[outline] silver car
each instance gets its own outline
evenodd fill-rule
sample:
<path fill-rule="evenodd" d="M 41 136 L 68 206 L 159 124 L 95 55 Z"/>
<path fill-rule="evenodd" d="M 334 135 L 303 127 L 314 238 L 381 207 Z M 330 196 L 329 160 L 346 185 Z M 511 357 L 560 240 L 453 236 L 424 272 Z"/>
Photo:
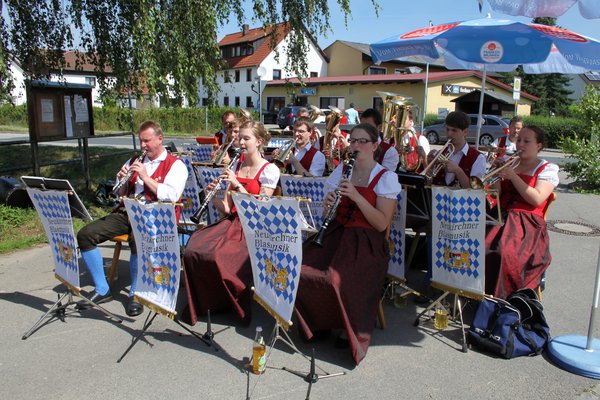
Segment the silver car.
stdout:
<path fill-rule="evenodd" d="M 485 146 L 491 145 L 496 139 L 509 134 L 509 125 L 499 116 L 484 114 L 481 129 L 479 144 Z M 447 139 L 445 124 L 444 122 L 425 127 L 425 134 L 430 144 L 446 143 Z M 467 139 L 468 143 L 475 143 L 477 132 L 477 114 L 468 114 L 470 120 L 470 124 Z"/>

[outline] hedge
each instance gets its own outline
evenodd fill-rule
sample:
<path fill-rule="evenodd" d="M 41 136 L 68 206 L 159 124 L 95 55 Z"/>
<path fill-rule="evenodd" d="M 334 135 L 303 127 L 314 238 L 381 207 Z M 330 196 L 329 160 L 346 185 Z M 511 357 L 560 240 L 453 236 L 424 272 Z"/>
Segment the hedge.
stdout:
<path fill-rule="evenodd" d="M 221 128 L 221 117 L 224 111 L 232 109 L 225 107 L 208 108 L 208 130 L 205 129 L 206 115 L 206 108 L 154 108 L 143 110 L 132 110 L 134 124 L 136 128 L 144 121 L 150 119 L 158 121 L 166 133 L 172 133 L 196 135 L 213 133 Z M 130 131 L 130 110 L 126 108 L 100 108 L 94 107 L 94 129 L 100 131 Z M 0 106 L 0 125 L 6 125 L 28 127 L 27 109 L 25 105 L 17 106 L 6 104 Z"/>

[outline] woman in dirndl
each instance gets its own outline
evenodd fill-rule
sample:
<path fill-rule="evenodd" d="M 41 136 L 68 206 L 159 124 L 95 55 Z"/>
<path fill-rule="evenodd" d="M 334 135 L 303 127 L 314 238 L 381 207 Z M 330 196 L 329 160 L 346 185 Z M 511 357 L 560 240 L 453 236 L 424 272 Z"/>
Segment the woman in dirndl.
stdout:
<path fill-rule="evenodd" d="M 235 191 L 242 193 L 270 196 L 276 188 L 280 174 L 278 167 L 263 158 L 261 154 L 262 147 L 268 143 L 270 135 L 259 121 L 247 121 L 240 126 L 239 143 L 242 154 L 241 161 L 231 169 L 225 169 L 220 177 L 227 183 L 226 194 L 223 200 L 213 197 L 214 204 L 225 217 L 216 223 L 194 233 L 187 244 L 184 256 L 184 276 L 187 286 L 188 305 L 184 312 L 184 319 L 192 324 L 196 323 L 199 315 L 206 314 L 208 310 L 213 311 L 233 309 L 245 323 L 250 320 L 252 271 L 246 242 L 241 223 L 234 206 L 230 192 Z M 206 187 L 206 193 L 210 192 L 218 184 L 214 181 Z"/>
<path fill-rule="evenodd" d="M 504 225 L 491 227 L 486 234 L 486 293 L 505 299 L 514 291 L 524 288 L 536 289 L 540 283 L 542 276 L 551 262 L 548 234 L 544 217 L 550 196 L 559 182 L 557 165 L 539 158 L 538 154 L 544 146 L 545 132 L 537 126 L 530 125 L 521 129 L 515 146 L 520 153 L 520 163 L 514 168 L 505 168 L 499 173 L 502 180 L 500 187 L 501 208 L 506 214 Z"/>
<path fill-rule="evenodd" d="M 386 233 L 396 209 L 397 197 L 401 190 L 396 173 L 386 169 L 375 161 L 374 154 L 378 146 L 378 132 L 372 125 L 361 124 L 354 127 L 350 134 L 350 152 L 358 152 L 351 179 L 342 179 L 346 166 L 342 163 L 336 168 L 327 181 L 325 202 L 325 214 L 334 202 L 336 187 L 342 196 L 335 220 L 328 226 L 321 248 L 310 241 L 305 245 L 297 299 L 295 304 L 300 326 L 305 336 L 310 340 L 315 332 L 341 329 L 342 333 L 337 343 L 347 340 L 356 365 L 365 357 L 371 338 L 389 260 L 389 252 Z"/>

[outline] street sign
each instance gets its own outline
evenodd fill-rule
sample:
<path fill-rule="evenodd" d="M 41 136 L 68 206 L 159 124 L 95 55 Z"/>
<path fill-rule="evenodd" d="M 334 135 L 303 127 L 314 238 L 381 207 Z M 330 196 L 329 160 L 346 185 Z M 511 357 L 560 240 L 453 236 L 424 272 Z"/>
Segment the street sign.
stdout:
<path fill-rule="evenodd" d="M 520 99 L 521 83 L 521 78 L 519 77 L 514 77 L 513 92 L 513 98 L 514 100 L 518 100 Z"/>

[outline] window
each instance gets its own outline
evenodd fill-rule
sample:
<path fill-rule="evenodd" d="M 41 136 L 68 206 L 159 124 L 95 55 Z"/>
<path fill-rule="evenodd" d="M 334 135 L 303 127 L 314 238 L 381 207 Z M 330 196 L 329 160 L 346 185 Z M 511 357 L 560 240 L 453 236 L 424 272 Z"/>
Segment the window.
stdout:
<path fill-rule="evenodd" d="M 374 97 L 373 100 L 372 104 L 373 108 L 377 110 L 381 113 L 383 110 L 384 103 L 382 98 L 380 97 Z"/>
<path fill-rule="evenodd" d="M 386 74 L 386 68 L 380 67 L 369 67 L 368 73 L 369 75 Z"/>
<path fill-rule="evenodd" d="M 311 78 L 314 77 L 318 77 L 318 72 L 310 72 L 310 76 Z"/>
<path fill-rule="evenodd" d="M 252 97 L 250 96 L 246 96 L 246 107 L 251 107 L 253 108 L 254 106 L 252 101 Z"/>
<path fill-rule="evenodd" d="M 239 96 L 235 96 L 234 100 L 235 104 L 235 107 L 240 107 L 240 98 Z"/>
<path fill-rule="evenodd" d="M 344 97 L 321 97 L 320 100 L 320 107 L 318 108 L 325 109 L 330 105 L 337 107 L 343 107 L 344 103 L 345 105 Z"/>
<path fill-rule="evenodd" d="M 395 74 L 404 74 L 406 73 L 405 69 L 399 68 L 395 68 L 394 71 Z"/>
<path fill-rule="evenodd" d="M 267 110 L 276 112 L 278 111 L 285 106 L 285 97 L 267 97 Z"/>
<path fill-rule="evenodd" d="M 252 79 L 252 69 L 246 69 L 246 81 L 251 81 Z"/>
<path fill-rule="evenodd" d="M 273 80 L 277 80 L 281 79 L 281 70 L 279 69 L 274 69 L 273 72 Z"/>
<path fill-rule="evenodd" d="M 223 74 L 224 81 L 225 83 L 229 83 L 231 82 L 231 78 L 229 72 L 230 71 L 224 71 Z"/>
<path fill-rule="evenodd" d="M 236 46 L 234 50 L 235 50 L 234 56 L 237 57 L 241 56 L 240 55 L 240 50 L 241 52 L 240 46 Z"/>
<path fill-rule="evenodd" d="M 85 83 L 93 88 L 97 87 L 96 86 L 96 77 L 85 77 Z"/>
<path fill-rule="evenodd" d="M 240 70 L 235 70 L 235 82 L 240 82 Z"/>
<path fill-rule="evenodd" d="M 203 99 L 202 97 L 202 106 L 208 106 L 208 98 L 204 97 Z"/>
<path fill-rule="evenodd" d="M 227 96 L 224 97 L 223 105 L 225 106 L 229 106 L 229 97 Z"/>

